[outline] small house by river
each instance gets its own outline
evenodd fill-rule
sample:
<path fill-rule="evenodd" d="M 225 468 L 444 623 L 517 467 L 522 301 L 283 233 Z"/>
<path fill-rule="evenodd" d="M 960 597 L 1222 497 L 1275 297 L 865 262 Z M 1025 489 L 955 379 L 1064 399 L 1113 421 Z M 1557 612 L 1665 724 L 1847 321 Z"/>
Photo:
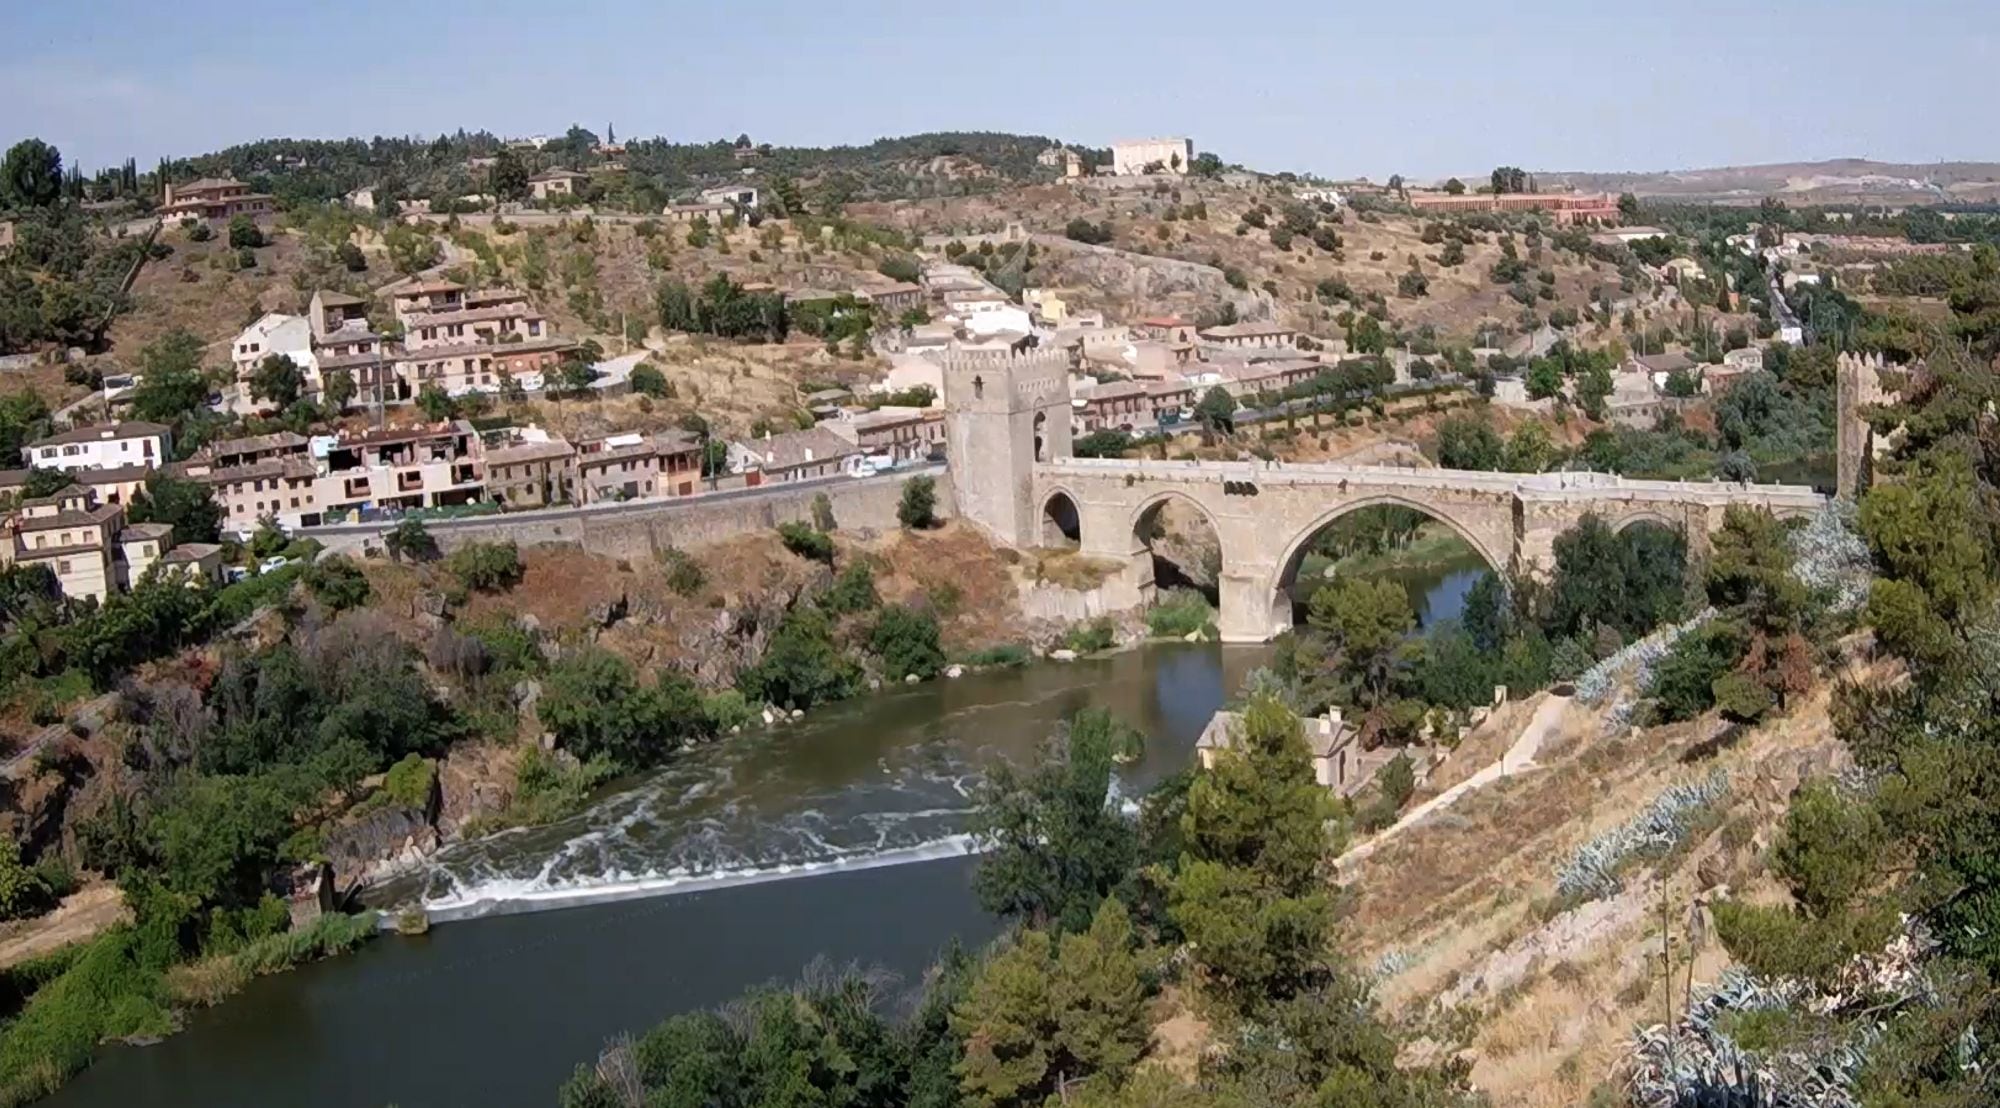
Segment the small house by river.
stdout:
<path fill-rule="evenodd" d="M 1352 795 L 1368 782 L 1380 768 L 1400 752 L 1393 748 L 1362 749 L 1359 740 L 1359 728 L 1344 721 L 1341 709 L 1333 706 L 1322 716 L 1307 718 L 1301 721 L 1317 782 L 1343 796 Z M 1241 713 L 1218 709 L 1196 743 L 1197 758 L 1203 770 L 1212 769 L 1217 752 L 1229 748 Z"/>

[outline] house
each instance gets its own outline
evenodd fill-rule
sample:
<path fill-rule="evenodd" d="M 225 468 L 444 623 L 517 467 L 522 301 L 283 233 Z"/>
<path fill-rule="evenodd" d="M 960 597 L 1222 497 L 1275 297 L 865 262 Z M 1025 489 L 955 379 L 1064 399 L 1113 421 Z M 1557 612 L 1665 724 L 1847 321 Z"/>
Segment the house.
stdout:
<path fill-rule="evenodd" d="M 205 543 L 188 543 L 171 546 L 157 561 L 161 573 L 179 575 L 190 584 L 204 582 L 220 584 L 222 577 L 223 555 L 224 549 L 221 545 Z"/>
<path fill-rule="evenodd" d="M 533 508 L 572 502 L 575 495 L 575 468 L 576 448 L 565 439 L 532 426 L 520 430 L 506 441 L 486 448 L 486 479 L 488 495 L 506 508 Z"/>
<path fill-rule="evenodd" d="M 1177 316 L 1168 315 L 1143 318 L 1131 325 L 1134 332 L 1146 338 L 1169 344 L 1181 343 L 1192 344 L 1198 339 L 1198 331 L 1195 325 Z"/>
<path fill-rule="evenodd" d="M 313 340 L 313 330 L 307 317 L 270 311 L 245 328 L 231 344 L 231 359 L 237 381 L 247 382 L 267 358 L 277 355 L 288 358 L 301 369 L 306 378 L 309 392 L 318 392 L 319 378 Z"/>
<path fill-rule="evenodd" d="M 747 210 L 756 210 L 759 205 L 759 192 L 755 186 L 744 184 L 730 184 L 702 189 L 697 195 L 700 202 L 708 204 L 719 204 Z"/>
<path fill-rule="evenodd" d="M 413 312 L 403 316 L 405 350 L 411 352 L 427 349 L 472 344 L 510 343 L 544 339 L 554 333 L 545 316 L 529 306 L 523 297 L 504 299 L 477 307 L 467 307 L 441 312 Z"/>
<path fill-rule="evenodd" d="M 252 192 L 247 184 L 228 178 L 204 178 L 182 185 L 167 184 L 164 189 L 164 201 L 155 214 L 165 223 L 186 219 L 214 221 L 230 219 L 238 215 L 263 216 L 275 211 L 275 198 L 270 195 Z"/>
<path fill-rule="evenodd" d="M 373 211 L 377 204 L 374 186 L 366 186 L 352 190 L 344 195 L 343 202 L 347 207 L 359 210 Z"/>
<path fill-rule="evenodd" d="M 1649 239 L 1668 237 L 1669 232 L 1657 227 L 1642 225 L 1603 230 L 1592 234 L 1590 239 L 1594 244 L 1612 246 L 1625 245 Z"/>
<path fill-rule="evenodd" d="M 1325 715 L 1301 721 L 1312 764 L 1315 781 L 1342 796 L 1351 796 L 1367 784 L 1380 769 L 1401 752 L 1388 746 L 1366 751 L 1360 744 L 1358 727 L 1344 721 L 1341 708 L 1333 706 Z M 1198 764 L 1205 771 L 1213 769 L 1219 754 L 1233 746 L 1234 734 L 1243 721 L 1240 712 L 1217 711 L 1196 742 Z"/>
<path fill-rule="evenodd" d="M 857 287 L 854 291 L 855 299 L 873 305 L 879 321 L 893 321 L 909 310 L 923 306 L 924 288 L 919 285 L 903 281 L 885 285 Z"/>
<path fill-rule="evenodd" d="M 22 450 L 23 460 L 31 467 L 72 472 L 84 469 L 104 469 L 135 465 L 151 469 L 163 464 L 171 454 L 171 428 L 161 424 L 141 421 L 124 421 L 77 428 L 30 442 Z"/>
<path fill-rule="evenodd" d="M 320 289 L 315 292 L 309 303 L 307 320 L 315 340 L 323 340 L 342 332 L 368 332 L 367 302 L 362 298 L 330 290 Z"/>
<path fill-rule="evenodd" d="M 1295 189 L 1292 196 L 1299 202 L 1329 205 L 1336 208 L 1344 206 L 1346 202 L 1344 195 L 1336 188 L 1329 186 L 1312 186 Z"/>
<path fill-rule="evenodd" d="M 822 427 L 847 440 L 870 456 L 887 459 L 896 464 L 922 459 L 941 449 L 945 435 L 942 409 L 899 406 L 885 406 L 871 411 L 864 411 L 827 421 Z"/>
<path fill-rule="evenodd" d="M 849 471 L 859 461 L 862 451 L 857 444 L 821 426 L 809 429 L 730 443 L 728 456 L 731 473 L 745 473 L 749 485 L 792 482 L 835 476 Z"/>
<path fill-rule="evenodd" d="M 320 471 L 310 458 L 302 453 L 288 456 L 272 456 L 225 466 L 193 464 L 186 469 L 187 476 L 206 484 L 222 512 L 222 529 L 242 538 L 254 534 L 266 520 L 286 531 L 319 525 L 323 520 L 319 483 Z"/>
<path fill-rule="evenodd" d="M 1658 272 L 1662 278 L 1678 286 L 1690 280 L 1699 280 L 1704 278 L 1704 271 L 1699 262 L 1687 257 L 1676 257 L 1660 266 Z"/>
<path fill-rule="evenodd" d="M 661 210 L 669 222 L 691 224 L 701 220 L 713 224 L 720 223 L 723 218 L 734 214 L 735 208 L 728 203 L 697 202 L 693 203 L 670 203 Z"/>
<path fill-rule="evenodd" d="M 1276 347 L 1290 347 L 1298 335 L 1296 329 L 1274 322 L 1265 321 L 1228 324 L 1202 330 L 1198 333 L 1202 341 L 1213 345 L 1236 349 L 1266 349 Z"/>
<path fill-rule="evenodd" d="M 517 380 L 547 376 L 561 364 L 564 355 L 576 347 L 563 339 L 546 338 L 532 341 L 500 342 L 461 341 L 448 345 L 422 346 L 393 353 L 390 358 L 391 374 L 397 382 L 400 399 L 419 395 L 426 386 L 436 386 L 450 396 L 500 392 L 509 376 Z"/>
<path fill-rule="evenodd" d="M 1157 421 L 1153 414 L 1146 383 L 1128 380 L 1078 386 L 1072 389 L 1072 429 L 1086 434 L 1102 430 L 1114 430 L 1130 432 L 1151 430 Z"/>
<path fill-rule="evenodd" d="M 529 186 L 534 199 L 545 201 L 555 196 L 569 197 L 581 193 L 583 183 L 588 180 L 589 175 L 561 167 L 554 167 L 536 174 L 529 179 Z"/>
<path fill-rule="evenodd" d="M 182 467 L 192 472 L 204 468 L 227 468 L 280 458 L 301 456 L 307 453 L 310 442 L 303 436 L 289 430 L 272 433 L 211 442 Z"/>
<path fill-rule="evenodd" d="M 71 481 L 92 491 L 100 503 L 119 504 L 129 506 L 143 489 L 146 481 L 154 473 L 154 468 L 139 464 L 96 469 L 80 469 L 70 473 Z"/>
<path fill-rule="evenodd" d="M 1623 367 L 1625 371 L 1645 374 L 1663 381 L 1665 376 L 1675 371 L 1685 371 L 1693 369 L 1696 363 L 1683 352 L 1676 351 L 1645 355 L 1629 356 Z"/>
<path fill-rule="evenodd" d="M 1666 371 L 1650 371 L 1643 369 L 1627 369 L 1613 374 L 1613 391 L 1606 399 L 1606 412 L 1610 422 L 1622 426 L 1643 429 L 1654 427 L 1661 415 L 1674 405 L 1662 392 Z"/>
<path fill-rule="evenodd" d="M 1755 346 L 1748 346 L 1725 352 L 1722 363 L 1729 368 L 1744 371 L 1753 371 L 1762 370 L 1765 365 L 1764 350 Z"/>
<path fill-rule="evenodd" d="M 349 512 L 394 508 L 427 508 L 471 503 L 483 497 L 483 443 L 468 421 L 458 420 L 413 428 L 378 430 L 326 440 L 323 459 L 314 488 L 314 503 L 323 515 L 338 518 Z"/>
<path fill-rule="evenodd" d="M 699 490 L 701 445 L 698 439 L 684 432 L 649 435 L 625 433 L 577 442 L 574 462 L 577 501 L 584 504 L 692 494 Z"/>
<path fill-rule="evenodd" d="M 448 280 L 412 278 L 391 287 L 388 291 L 393 312 L 399 321 L 405 321 L 409 315 L 437 313 L 460 310 L 465 307 L 465 286 Z"/>
<path fill-rule="evenodd" d="M 64 597 L 105 601 L 114 591 L 127 591 L 172 547 L 172 528 L 165 523 L 127 524 L 124 505 L 100 502 L 93 490 L 74 483 L 50 496 L 25 500 L 0 528 L 0 566 L 45 565 L 51 570 Z"/>
<path fill-rule="evenodd" d="M 1284 358 L 1219 364 L 1215 367 L 1224 388 L 1239 401 L 1262 394 L 1274 394 L 1312 379 L 1325 370 L 1325 365 L 1312 358 Z"/>
<path fill-rule="evenodd" d="M 1112 144 L 1112 170 L 1115 175 L 1126 176 L 1160 173 L 1183 175 L 1189 172 L 1194 158 L 1194 153 L 1191 139 L 1180 137 L 1117 141 Z"/>
<path fill-rule="evenodd" d="M 1023 289 L 1022 301 L 1035 321 L 1043 325 L 1060 327 L 1068 317 L 1068 306 L 1065 300 L 1053 290 L 1042 288 Z"/>

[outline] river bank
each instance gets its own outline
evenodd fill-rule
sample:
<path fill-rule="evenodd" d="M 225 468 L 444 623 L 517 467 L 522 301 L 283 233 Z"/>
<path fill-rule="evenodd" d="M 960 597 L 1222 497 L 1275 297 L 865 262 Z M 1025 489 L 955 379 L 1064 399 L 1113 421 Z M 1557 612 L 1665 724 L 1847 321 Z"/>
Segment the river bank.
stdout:
<path fill-rule="evenodd" d="M 576 1059 L 592 1056 L 605 1037 L 731 997 L 750 984 L 794 977 L 816 954 L 917 973 L 952 936 L 976 945 L 994 932 L 969 893 L 970 858 L 918 859 L 962 841 L 980 775 L 998 759 L 1026 760 L 1065 717 L 1086 706 L 1103 706 L 1147 734 L 1146 751 L 1116 777 L 1120 794 L 1135 797 L 1188 764 L 1202 726 L 1268 650 L 1160 642 L 1063 664 L 1043 663 L 903 687 L 826 708 L 793 725 L 701 747 L 565 821 L 442 848 L 422 870 L 376 890 L 380 904 L 423 901 L 451 921 L 421 936 L 383 935 L 356 953 L 253 982 L 227 1004 L 192 1014 L 183 1032 L 149 1048 L 110 1047 L 49 1104 L 105 1107 L 138 1103 L 353 1105 L 544 1104 Z"/>

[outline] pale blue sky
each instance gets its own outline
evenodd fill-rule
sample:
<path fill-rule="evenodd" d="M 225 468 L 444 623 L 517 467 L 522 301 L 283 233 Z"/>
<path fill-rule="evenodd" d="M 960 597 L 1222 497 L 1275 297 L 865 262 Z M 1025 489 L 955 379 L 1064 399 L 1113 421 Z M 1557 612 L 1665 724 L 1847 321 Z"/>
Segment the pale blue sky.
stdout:
<path fill-rule="evenodd" d="M 432 134 L 464 127 L 515 136 L 614 123 L 620 136 L 705 140 L 747 132 L 760 141 L 824 145 L 927 130 L 1011 130 L 1104 145 L 1116 138 L 1185 133 L 1201 148 L 1261 169 L 1425 178 L 1515 164 L 1535 169 L 1648 170 L 1848 156 L 1907 161 L 2000 159 L 1994 77 L 2000 70 L 2000 13 L 1994 0 L 1745 0 L 1636 4 L 1599 0 L 1429 0 L 1407 3 L 1294 0 L 1262 4 L 904 0 L 675 2 L 656 0 L 354 0 L 317 4 L 198 0 L 0 0 L 0 143 L 39 134 L 90 169 L 134 155 L 142 164 L 258 138 Z"/>

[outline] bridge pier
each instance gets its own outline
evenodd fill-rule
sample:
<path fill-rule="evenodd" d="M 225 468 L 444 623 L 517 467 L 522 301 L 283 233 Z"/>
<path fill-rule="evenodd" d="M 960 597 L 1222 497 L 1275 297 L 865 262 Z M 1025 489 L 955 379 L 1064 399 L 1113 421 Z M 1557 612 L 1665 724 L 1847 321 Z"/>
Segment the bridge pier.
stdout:
<path fill-rule="evenodd" d="M 1267 566 L 1241 573 L 1226 567 L 1218 582 L 1219 601 L 1218 628 L 1224 643 L 1265 643 L 1290 627 L 1290 611 L 1278 612 L 1279 605 L 1272 583 L 1272 570 Z"/>

